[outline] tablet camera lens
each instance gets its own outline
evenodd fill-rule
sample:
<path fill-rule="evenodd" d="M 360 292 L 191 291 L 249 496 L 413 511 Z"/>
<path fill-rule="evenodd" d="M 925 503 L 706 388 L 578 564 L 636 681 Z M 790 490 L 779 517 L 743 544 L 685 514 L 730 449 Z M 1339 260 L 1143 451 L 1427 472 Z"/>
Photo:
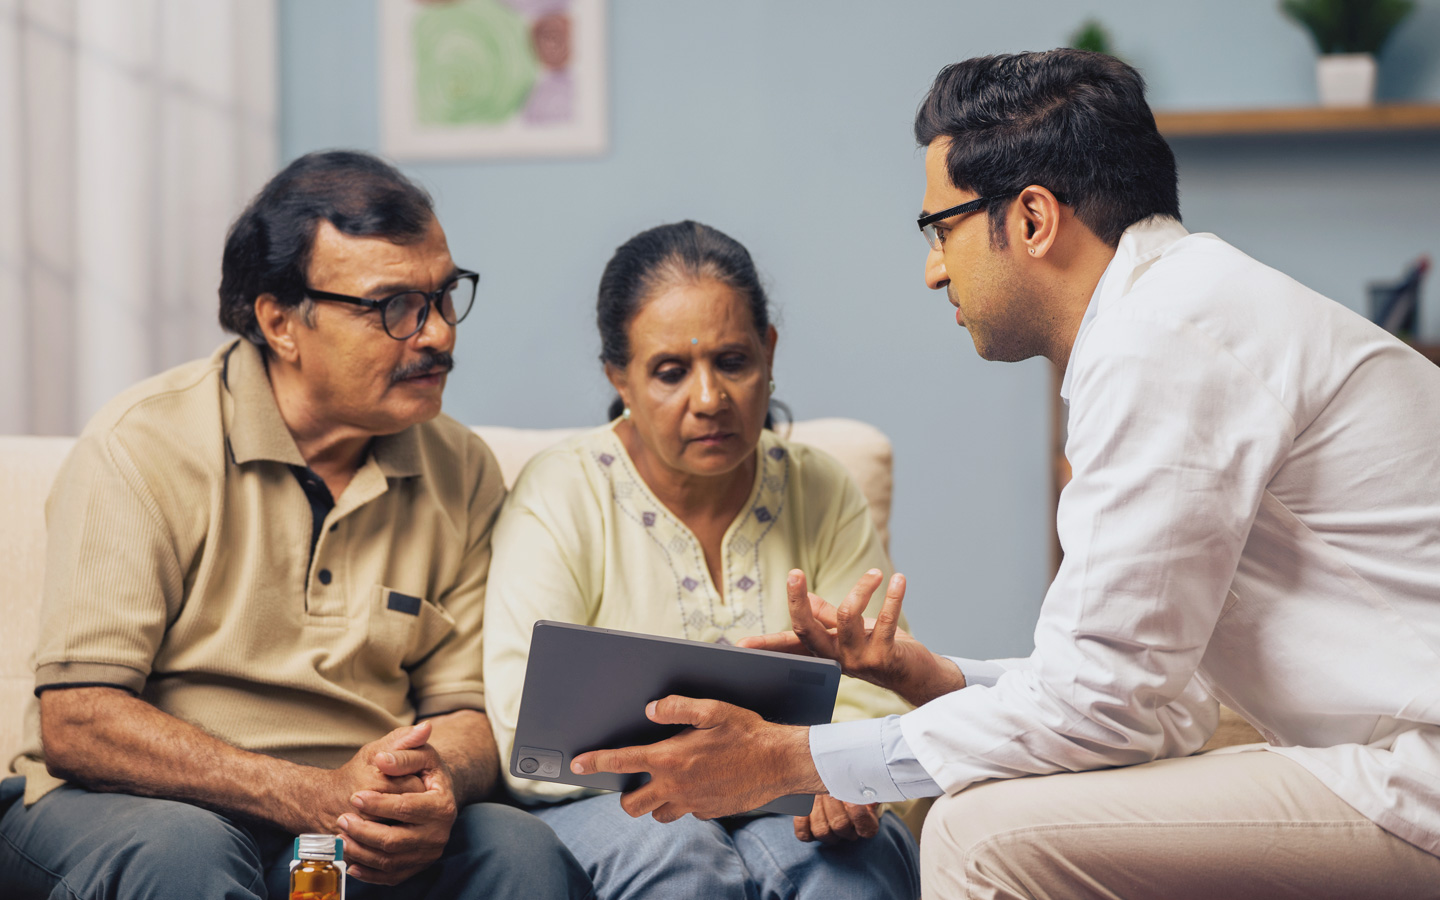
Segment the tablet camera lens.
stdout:
<path fill-rule="evenodd" d="M 539 767 L 538 761 L 532 757 L 524 757 L 519 762 L 518 767 L 522 773 L 529 774 L 536 772 Z"/>

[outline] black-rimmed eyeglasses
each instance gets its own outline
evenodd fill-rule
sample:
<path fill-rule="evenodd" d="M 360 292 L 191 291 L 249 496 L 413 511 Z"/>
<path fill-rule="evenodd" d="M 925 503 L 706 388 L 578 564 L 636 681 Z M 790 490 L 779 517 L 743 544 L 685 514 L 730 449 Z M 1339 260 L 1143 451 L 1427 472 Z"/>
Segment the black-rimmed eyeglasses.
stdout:
<path fill-rule="evenodd" d="M 1014 196 L 1021 192 L 998 194 L 979 198 L 932 214 L 922 215 L 917 218 L 917 225 L 928 245 L 935 250 L 942 250 L 944 240 L 935 227 L 937 223 L 949 218 L 983 208 L 990 202 Z M 1056 200 L 1064 205 L 1068 202 L 1061 194 L 1054 193 Z"/>
<path fill-rule="evenodd" d="M 380 313 L 383 328 L 390 337 L 397 340 L 406 340 L 418 333 L 425 325 L 431 305 L 435 306 L 444 321 L 453 326 L 463 320 L 471 310 L 477 290 L 479 273 L 458 269 L 445 284 L 433 292 L 415 290 L 402 292 L 382 299 L 368 299 L 309 288 L 305 288 L 305 295 L 313 299 L 340 302 L 361 306 Z"/>

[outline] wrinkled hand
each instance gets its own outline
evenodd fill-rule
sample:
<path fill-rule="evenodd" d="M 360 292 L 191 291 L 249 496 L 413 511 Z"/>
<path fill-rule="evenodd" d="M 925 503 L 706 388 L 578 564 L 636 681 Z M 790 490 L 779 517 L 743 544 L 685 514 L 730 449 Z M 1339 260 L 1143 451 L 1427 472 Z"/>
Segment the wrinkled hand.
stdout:
<path fill-rule="evenodd" d="M 701 700 L 671 695 L 646 705 L 647 718 L 660 724 L 684 724 L 692 727 L 669 739 L 648 745 L 588 752 L 575 757 L 570 768 L 576 774 L 650 772 L 650 782 L 622 796 L 621 807 L 634 818 L 649 814 L 659 822 L 672 823 L 688 813 L 704 820 L 753 810 L 778 797 L 793 793 L 817 793 L 825 790 L 809 754 L 808 728 L 768 723 L 754 712 L 715 700 Z"/>
<path fill-rule="evenodd" d="M 383 737 L 360 748 L 350 760 L 337 769 L 326 771 L 318 778 L 308 774 L 306 783 L 310 790 L 296 800 L 304 807 L 302 819 L 295 824 L 306 833 L 328 833 L 333 831 L 336 820 L 342 815 L 353 810 L 351 799 L 358 791 L 398 792 L 425 790 L 422 780 L 412 774 L 393 776 L 381 770 L 374 762 L 378 753 L 422 746 L 428 738 L 430 726 L 424 725 L 424 732 L 418 730 L 423 726 L 409 726 L 396 729 Z"/>
<path fill-rule="evenodd" d="M 871 838 L 878 834 L 880 812 L 878 804 L 858 805 L 839 800 L 827 794 L 816 795 L 812 813 L 808 816 L 795 817 L 793 822 L 795 835 L 802 842 L 818 841 L 827 844 Z"/>
<path fill-rule="evenodd" d="M 348 874 L 363 881 L 395 885 L 433 864 L 442 854 L 458 811 L 451 773 L 433 746 L 429 745 L 430 725 L 424 722 L 407 729 L 402 729 L 360 751 L 370 750 L 370 763 L 389 780 L 384 787 L 358 789 L 348 798 L 352 808 L 335 822 L 344 841 Z M 396 741 L 388 740 L 401 732 L 409 732 Z"/>
<path fill-rule="evenodd" d="M 954 663 L 933 653 L 898 625 L 907 581 L 898 572 L 889 580 L 881 610 L 874 620 L 863 615 L 884 574 L 874 568 L 864 573 L 838 609 L 807 590 L 805 574 L 793 569 L 786 583 L 793 632 L 743 638 L 739 646 L 795 653 L 805 652 L 839 662 L 844 673 L 893 691 L 915 707 L 964 686 L 964 678 Z"/>

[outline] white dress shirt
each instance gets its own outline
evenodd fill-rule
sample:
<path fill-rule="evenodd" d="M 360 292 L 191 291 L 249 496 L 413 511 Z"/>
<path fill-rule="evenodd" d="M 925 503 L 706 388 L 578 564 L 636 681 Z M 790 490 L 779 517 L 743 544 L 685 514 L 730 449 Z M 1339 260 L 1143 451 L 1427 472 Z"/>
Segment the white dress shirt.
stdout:
<path fill-rule="evenodd" d="M 957 791 L 981 780 L 1132 764 L 1192 753 L 1214 732 L 1217 698 L 1255 725 L 1275 751 L 1295 760 L 1366 817 L 1420 848 L 1440 855 L 1440 368 L 1366 320 L 1208 234 L 1190 234 L 1175 220 L 1159 217 L 1128 229 L 1090 304 L 1074 345 L 1062 392 L 1071 406 L 1066 451 L 1074 476 L 1061 495 L 1056 523 L 1066 557 L 1043 602 L 1030 657 L 982 664 L 957 659 L 970 685 L 900 717 L 811 728 L 812 755 L 830 793 L 855 803 Z"/>

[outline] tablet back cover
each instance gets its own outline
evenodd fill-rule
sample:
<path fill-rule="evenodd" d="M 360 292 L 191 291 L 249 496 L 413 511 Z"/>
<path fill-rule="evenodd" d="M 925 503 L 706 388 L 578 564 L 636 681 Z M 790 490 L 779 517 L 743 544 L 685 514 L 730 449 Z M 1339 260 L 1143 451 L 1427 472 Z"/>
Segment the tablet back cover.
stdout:
<path fill-rule="evenodd" d="M 648 781 L 648 774 L 575 775 L 568 770 L 574 756 L 587 751 L 653 743 L 679 733 L 686 726 L 653 724 L 643 715 L 647 703 L 672 694 L 723 701 L 755 711 L 768 721 L 793 725 L 825 724 L 831 720 L 840 676 L 839 666 L 833 661 L 541 620 L 534 627 L 515 740 L 508 766 L 513 776 L 613 791 L 629 791 Z M 809 815 L 814 800 L 811 795 L 793 795 L 770 802 L 762 810 L 793 815 Z"/>

